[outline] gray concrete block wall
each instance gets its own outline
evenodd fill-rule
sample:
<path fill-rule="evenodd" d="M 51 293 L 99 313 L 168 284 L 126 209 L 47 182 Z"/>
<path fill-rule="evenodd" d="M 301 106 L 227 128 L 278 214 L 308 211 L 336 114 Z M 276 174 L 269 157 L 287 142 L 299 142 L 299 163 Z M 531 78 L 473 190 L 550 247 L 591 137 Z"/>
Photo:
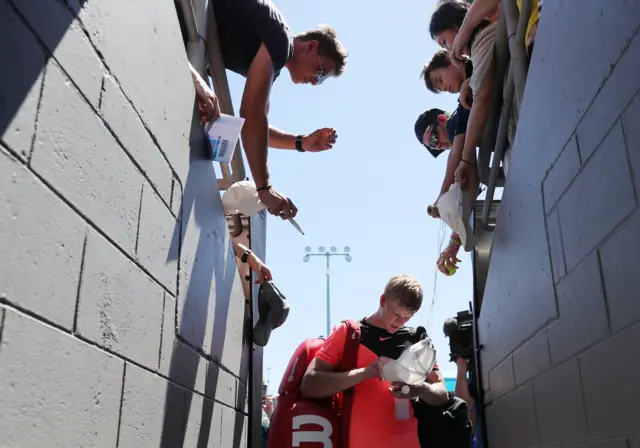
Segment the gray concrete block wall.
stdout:
<path fill-rule="evenodd" d="M 489 448 L 545 447 L 640 448 L 640 429 L 636 423 L 637 405 L 640 395 L 638 349 L 640 342 L 640 228 L 639 189 L 640 161 L 640 77 L 636 76 L 640 58 L 640 4 L 631 0 L 617 0 L 609 2 L 588 1 L 573 9 L 567 2 L 545 1 L 535 49 L 528 76 L 509 176 L 503 196 L 479 325 L 483 381 L 485 389 Z"/>
<path fill-rule="evenodd" d="M 154 448 L 158 446 L 236 448 L 248 446 L 248 363 L 247 308 L 223 213 L 212 162 L 206 158 L 205 139 L 194 104 L 193 88 L 173 2 L 100 0 L 31 2 L 0 0 L 0 201 L 0 436 L 0 446 L 27 448 L 75 446 Z"/>

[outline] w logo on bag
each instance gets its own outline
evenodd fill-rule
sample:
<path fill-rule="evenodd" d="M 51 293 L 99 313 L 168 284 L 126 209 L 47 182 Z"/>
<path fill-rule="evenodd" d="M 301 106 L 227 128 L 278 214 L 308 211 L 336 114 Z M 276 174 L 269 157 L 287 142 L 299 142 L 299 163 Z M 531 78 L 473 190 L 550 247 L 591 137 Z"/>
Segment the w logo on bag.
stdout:
<path fill-rule="evenodd" d="M 293 417 L 292 421 L 292 447 L 299 447 L 306 442 L 307 443 L 321 443 L 323 448 L 333 448 L 333 444 L 331 437 L 333 430 L 331 422 L 325 418 L 317 415 L 301 415 Z M 301 430 L 302 425 L 309 425 L 320 426 L 322 430 Z"/>

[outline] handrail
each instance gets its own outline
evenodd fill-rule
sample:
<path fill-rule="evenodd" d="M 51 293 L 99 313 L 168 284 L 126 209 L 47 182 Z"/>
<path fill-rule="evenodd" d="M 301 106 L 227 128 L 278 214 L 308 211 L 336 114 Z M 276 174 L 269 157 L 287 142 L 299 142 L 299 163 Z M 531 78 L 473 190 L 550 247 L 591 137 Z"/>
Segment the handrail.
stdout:
<path fill-rule="evenodd" d="M 486 231 L 493 231 L 496 227 L 489 224 L 489 217 L 497 184 L 500 167 L 506 147 L 507 134 L 509 126 L 509 119 L 513 111 L 514 122 L 517 128 L 519 111 L 522 103 L 528 68 L 528 58 L 525 47 L 525 35 L 532 6 L 532 0 L 522 0 L 520 12 L 515 0 L 501 0 L 500 20 L 505 20 L 508 45 L 506 49 L 502 46 L 496 46 L 496 57 L 498 61 L 510 59 L 508 70 L 504 73 L 497 71 L 496 83 L 506 78 L 506 83 L 503 93 L 502 109 L 496 138 L 494 155 L 487 185 L 487 189 L 482 216 L 481 225 Z M 504 35 L 500 36 L 496 35 L 496 42 L 504 40 Z M 504 31 L 499 29 L 499 33 Z M 508 50 L 508 54 L 503 53 Z"/>
<path fill-rule="evenodd" d="M 234 111 L 218 37 L 217 28 L 212 6 L 209 0 L 179 0 L 187 32 L 187 55 L 190 62 L 203 78 L 208 79 L 204 61 L 208 57 L 214 85 L 214 90 L 219 101 L 221 112 L 234 116 Z M 220 163 L 223 178 L 218 180 L 218 186 L 220 190 L 225 190 L 234 183 L 245 179 L 245 171 L 240 141 L 237 142 L 231 164 Z M 199 30 L 206 30 L 205 34 Z M 206 35 L 206 44 L 203 40 Z"/>
<path fill-rule="evenodd" d="M 479 146 L 478 161 L 478 173 L 480 182 L 486 185 L 490 183 L 491 159 L 495 146 L 497 137 L 496 128 L 499 121 L 499 113 L 501 109 L 503 100 L 503 84 L 496 81 L 494 87 L 493 110 L 489 119 Z M 501 7 L 496 33 L 495 46 L 495 64 L 496 80 L 503 78 L 508 66 L 508 56 L 509 58 L 507 29 L 504 15 L 504 11 Z M 502 186 L 503 179 L 499 178 L 495 180 L 496 186 Z"/>

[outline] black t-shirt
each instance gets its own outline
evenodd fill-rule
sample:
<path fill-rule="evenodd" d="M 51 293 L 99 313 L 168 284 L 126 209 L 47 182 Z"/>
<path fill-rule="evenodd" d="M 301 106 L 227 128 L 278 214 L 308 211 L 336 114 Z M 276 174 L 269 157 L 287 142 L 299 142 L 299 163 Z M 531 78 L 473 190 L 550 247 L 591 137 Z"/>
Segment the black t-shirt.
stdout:
<path fill-rule="evenodd" d="M 278 77 L 279 73 L 293 53 L 293 35 L 290 30 L 280 12 L 270 0 L 213 0 L 214 10 L 218 32 L 225 68 L 246 77 L 251 64 L 262 43 L 264 43 L 271 57 L 274 67 L 274 80 Z"/>
<path fill-rule="evenodd" d="M 469 117 L 470 111 L 463 107 L 459 101 L 456 109 L 450 117 L 447 123 L 446 129 L 449 140 L 453 143 L 455 136 L 466 133 L 468 119 Z M 466 79 L 470 79 L 473 72 L 473 66 L 470 58 L 465 64 L 465 73 Z"/>
<path fill-rule="evenodd" d="M 360 320 L 361 336 L 360 343 L 366 347 L 379 357 L 383 356 L 392 359 L 398 359 L 405 349 L 421 340 L 427 336 L 426 331 L 421 326 L 416 329 L 409 327 L 402 327 L 394 333 L 390 333 L 383 329 L 372 325 L 364 319 Z M 438 369 L 436 363 L 434 370 Z"/>
<path fill-rule="evenodd" d="M 458 101 L 458 106 L 449 118 L 446 125 L 447 134 L 450 141 L 453 143 L 455 136 L 466 133 L 467 125 L 468 120 L 470 111 L 466 109 Z"/>

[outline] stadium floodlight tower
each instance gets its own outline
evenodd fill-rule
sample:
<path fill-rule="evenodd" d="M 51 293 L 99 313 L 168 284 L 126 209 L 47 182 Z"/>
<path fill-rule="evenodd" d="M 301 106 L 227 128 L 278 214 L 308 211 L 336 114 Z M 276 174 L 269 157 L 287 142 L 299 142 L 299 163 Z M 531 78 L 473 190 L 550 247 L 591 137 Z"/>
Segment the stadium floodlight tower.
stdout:
<path fill-rule="evenodd" d="M 351 250 L 349 246 L 344 247 L 343 252 L 339 252 L 335 246 L 331 246 L 328 250 L 325 246 L 320 246 L 315 253 L 311 247 L 307 246 L 305 250 L 306 253 L 303 258 L 303 262 L 308 262 L 313 257 L 325 257 L 326 261 L 326 338 L 330 333 L 331 327 L 330 323 L 331 319 L 330 306 L 331 301 L 330 298 L 330 259 L 335 256 L 344 257 L 347 262 L 352 262 L 352 257 L 350 253 Z"/>

